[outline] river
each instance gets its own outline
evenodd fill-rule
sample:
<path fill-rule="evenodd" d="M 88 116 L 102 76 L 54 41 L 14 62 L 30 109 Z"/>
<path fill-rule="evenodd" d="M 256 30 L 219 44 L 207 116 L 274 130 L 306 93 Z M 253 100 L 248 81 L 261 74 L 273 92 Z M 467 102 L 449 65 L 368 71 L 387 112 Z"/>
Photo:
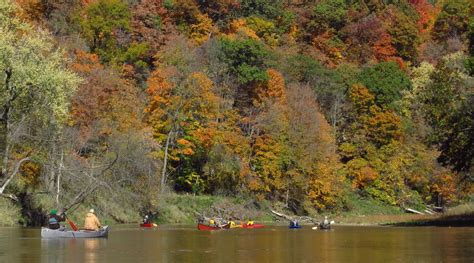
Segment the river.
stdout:
<path fill-rule="evenodd" d="M 309 227 L 294 230 L 281 226 L 269 226 L 263 229 L 235 229 L 210 232 L 196 230 L 195 226 L 183 225 L 167 225 L 152 229 L 141 229 L 135 226 L 121 225 L 112 227 L 107 239 L 40 239 L 40 229 L 26 228 L 0 228 L 0 262 L 207 262 L 368 262 L 474 262 L 474 228 L 414 227 L 334 226 L 330 231 L 313 230 Z"/>

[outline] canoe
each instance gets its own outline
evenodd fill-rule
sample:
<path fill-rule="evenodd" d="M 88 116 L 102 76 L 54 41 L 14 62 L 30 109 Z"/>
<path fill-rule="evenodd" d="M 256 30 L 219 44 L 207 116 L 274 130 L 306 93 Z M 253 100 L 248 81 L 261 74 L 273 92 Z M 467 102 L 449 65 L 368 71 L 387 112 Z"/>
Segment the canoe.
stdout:
<path fill-rule="evenodd" d="M 218 230 L 223 229 L 215 226 L 211 226 L 199 223 L 198 224 L 198 230 Z"/>
<path fill-rule="evenodd" d="M 42 227 L 41 232 L 41 237 L 44 238 L 97 238 L 108 237 L 109 227 L 110 226 L 104 226 L 103 228 L 98 231 L 80 230 L 76 231 L 60 229 L 54 230 L 48 228 Z"/>
<path fill-rule="evenodd" d="M 242 228 L 249 229 L 264 228 L 264 225 L 262 224 L 258 224 L 248 225 L 244 224 L 243 223 Z"/>
<path fill-rule="evenodd" d="M 145 223 L 147 224 L 142 223 L 141 222 L 140 227 L 147 228 L 153 228 L 154 226 L 154 224 L 152 223 Z"/>
<path fill-rule="evenodd" d="M 299 229 L 303 227 L 299 225 L 296 226 L 292 225 L 288 227 L 291 229 Z"/>
<path fill-rule="evenodd" d="M 320 230 L 330 230 L 331 228 L 331 224 L 320 224 L 319 227 Z"/>

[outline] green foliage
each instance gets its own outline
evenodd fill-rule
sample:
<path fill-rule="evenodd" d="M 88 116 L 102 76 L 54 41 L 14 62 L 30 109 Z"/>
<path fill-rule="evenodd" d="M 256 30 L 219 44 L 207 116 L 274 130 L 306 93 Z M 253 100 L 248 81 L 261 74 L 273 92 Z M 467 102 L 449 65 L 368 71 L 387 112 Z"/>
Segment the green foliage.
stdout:
<path fill-rule="evenodd" d="M 312 24 L 317 30 L 317 32 L 321 32 L 330 29 L 338 30 L 342 28 L 345 24 L 347 19 L 347 14 L 348 8 L 347 1 L 343 0 L 324 0 L 315 5 L 313 13 L 313 20 Z"/>
<path fill-rule="evenodd" d="M 240 8 L 236 9 L 234 16 L 240 16 L 247 17 L 255 15 L 271 19 L 275 19 L 282 16 L 283 10 L 283 0 L 242 0 L 240 2 Z"/>
<path fill-rule="evenodd" d="M 412 87 L 411 81 L 403 70 L 394 62 L 382 62 L 371 67 L 367 67 L 363 69 L 358 78 L 358 80 L 368 88 L 375 96 L 376 104 L 382 107 L 387 106 L 391 108 L 395 108 L 395 102 L 401 99 L 403 91 L 409 91 Z"/>
<path fill-rule="evenodd" d="M 19 215 L 21 215 L 21 211 L 20 207 L 14 205 L 10 200 L 3 198 L 1 199 L 0 200 L 0 226 L 15 226 L 19 221 L 20 220 Z"/>
<path fill-rule="evenodd" d="M 85 11 L 85 15 L 80 22 L 84 36 L 88 42 L 88 44 L 93 52 L 98 54 L 104 62 L 108 62 L 112 61 L 127 47 L 125 47 L 117 41 L 117 35 L 127 33 L 130 29 L 131 13 L 127 5 L 120 0 L 100 0 L 89 5 Z"/>
<path fill-rule="evenodd" d="M 267 43 L 271 46 L 275 46 L 278 42 L 279 35 L 278 37 L 277 32 L 277 31 L 274 23 L 258 17 L 254 16 L 247 18 L 246 20 L 248 27 L 255 31 L 256 34 L 260 37 L 264 39 L 266 43 Z"/>
<path fill-rule="evenodd" d="M 136 43 L 131 44 L 126 51 L 122 54 L 122 58 L 119 58 L 116 60 L 130 64 L 134 64 L 138 68 L 144 68 L 148 65 L 147 64 L 144 60 L 146 59 L 146 55 L 148 52 L 149 48 L 147 42 L 143 42 L 138 44 Z"/>
<path fill-rule="evenodd" d="M 441 11 L 436 20 L 434 27 L 433 34 L 434 38 L 440 41 L 446 40 L 446 39 L 451 37 L 462 36 L 466 33 L 468 29 L 468 25 L 472 19 L 472 1 L 466 0 L 454 0 L 450 1 L 445 1 Z"/>
<path fill-rule="evenodd" d="M 270 54 L 261 43 L 251 39 L 237 40 L 230 40 L 222 37 L 219 42 L 221 53 L 219 57 L 221 61 L 228 65 L 231 74 L 235 74 L 238 80 L 242 84 L 246 84 L 257 81 L 263 81 L 268 80 L 268 76 L 266 70 L 268 66 L 268 61 Z"/>
<path fill-rule="evenodd" d="M 424 110 L 427 121 L 433 129 L 431 136 L 431 142 L 440 145 L 441 155 L 439 160 L 446 165 L 452 165 L 456 171 L 469 171 L 472 166 L 472 160 L 474 156 L 473 147 L 472 125 L 473 121 L 473 97 L 471 89 L 474 79 L 468 73 L 464 63 L 464 54 L 460 53 L 456 53 L 446 57 L 437 65 L 435 70 L 431 76 L 431 80 L 421 92 L 420 97 L 424 103 Z"/>
<path fill-rule="evenodd" d="M 417 60 L 418 54 L 417 47 L 420 41 L 419 36 L 419 32 L 417 27 L 416 22 L 413 18 L 406 15 L 399 11 L 395 13 L 395 17 L 393 21 L 388 29 L 388 31 L 392 38 L 392 43 L 397 51 L 397 55 L 401 57 L 406 60 L 413 62 Z"/>
<path fill-rule="evenodd" d="M 284 69 L 287 74 L 290 81 L 300 82 L 307 83 L 314 83 L 316 79 L 327 71 L 318 61 L 308 56 L 297 54 L 299 55 L 292 56 L 287 59 L 287 63 L 284 64 Z"/>
<path fill-rule="evenodd" d="M 9 111 L 11 122 L 19 120 L 23 117 L 33 115 L 37 118 L 47 118 L 52 117 L 63 122 L 67 118 L 69 99 L 80 82 L 80 78 L 66 68 L 66 59 L 63 52 L 55 47 L 50 35 L 42 30 L 36 30 L 28 24 L 18 19 L 15 14 L 16 10 L 14 5 L 9 0 L 1 0 L 0 5 L 0 53 L 0 81 L 0 103 L 2 110 L 6 106 L 11 107 Z M 9 73 L 11 78 L 6 79 Z"/>

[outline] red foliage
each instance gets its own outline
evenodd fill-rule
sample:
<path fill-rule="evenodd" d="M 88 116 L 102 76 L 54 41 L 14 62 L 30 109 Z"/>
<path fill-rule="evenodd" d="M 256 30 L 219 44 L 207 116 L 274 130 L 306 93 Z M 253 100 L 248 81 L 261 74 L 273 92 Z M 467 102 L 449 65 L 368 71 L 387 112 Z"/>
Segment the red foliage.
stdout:
<path fill-rule="evenodd" d="M 433 26 L 436 15 L 437 12 L 435 7 L 426 0 L 409 0 L 410 4 L 412 5 L 419 15 L 420 17 L 417 23 L 418 28 L 421 33 L 427 32 L 427 31 L 431 30 L 432 26 Z"/>

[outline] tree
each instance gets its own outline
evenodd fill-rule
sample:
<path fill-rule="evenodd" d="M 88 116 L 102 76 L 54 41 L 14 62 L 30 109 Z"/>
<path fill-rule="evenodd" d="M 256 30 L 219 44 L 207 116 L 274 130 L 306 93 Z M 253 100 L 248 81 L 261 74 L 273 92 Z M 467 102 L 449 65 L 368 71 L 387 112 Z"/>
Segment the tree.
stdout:
<path fill-rule="evenodd" d="M 435 39 L 441 41 L 457 36 L 463 36 L 467 32 L 469 20 L 472 15 L 472 2 L 465 0 L 456 0 L 452 1 L 447 1 L 443 4 L 442 9 L 437 18 L 435 22 L 432 34 Z"/>
<path fill-rule="evenodd" d="M 213 26 L 212 21 L 207 15 L 208 14 L 201 15 L 203 14 L 198 14 L 196 18 L 197 21 L 196 24 L 191 24 L 190 29 L 189 37 L 194 40 L 197 44 L 201 44 L 203 43 L 209 39 L 211 35 L 215 30 Z"/>
<path fill-rule="evenodd" d="M 338 30 L 342 28 L 345 24 L 347 19 L 347 11 L 348 7 L 346 1 L 342 0 L 324 0 L 316 5 L 313 11 L 313 22 L 317 32 L 321 32 L 325 31 L 329 29 Z"/>
<path fill-rule="evenodd" d="M 343 30 L 347 37 L 348 48 L 347 52 L 350 59 L 361 64 L 364 64 L 369 61 L 374 59 L 374 55 L 373 48 L 378 41 L 385 32 L 381 22 L 375 15 L 370 15 L 354 23 L 347 25 Z"/>
<path fill-rule="evenodd" d="M 453 169 L 457 171 L 470 171 L 474 154 L 473 149 L 472 125 L 473 119 L 472 96 L 472 91 L 469 90 L 473 82 L 473 78 L 469 76 L 464 64 L 465 56 L 460 52 L 444 57 L 438 64 L 432 74 L 430 80 L 421 90 L 419 96 L 424 104 L 424 111 L 426 120 L 433 130 L 429 138 L 432 143 L 439 145 L 441 152 L 439 159 L 444 165 L 452 165 Z"/>
<path fill-rule="evenodd" d="M 369 91 L 375 95 L 375 102 L 382 107 L 386 107 L 395 108 L 395 102 L 401 99 L 403 91 L 407 91 L 411 90 L 411 82 L 405 72 L 401 69 L 399 65 L 394 62 L 382 62 L 371 67 L 367 67 L 363 69 L 358 78 L 360 82 L 366 86 L 369 90 Z"/>
<path fill-rule="evenodd" d="M 87 5 L 84 16 L 80 22 L 84 36 L 88 43 L 93 53 L 97 53 L 102 60 L 106 62 L 110 62 L 122 52 L 124 48 L 117 40 L 117 36 L 123 33 L 128 33 L 130 30 L 131 13 L 127 5 L 120 0 L 97 0 L 99 1 Z"/>
<path fill-rule="evenodd" d="M 391 37 L 393 47 L 397 50 L 397 56 L 409 61 L 413 62 L 417 62 L 418 55 L 417 48 L 420 42 L 419 33 L 416 23 L 416 21 L 398 9 L 394 8 L 387 8 L 388 26 L 387 30 Z"/>
<path fill-rule="evenodd" d="M 240 5 L 239 1 L 235 0 L 220 0 L 214 1 L 198 0 L 200 8 L 202 9 L 204 13 L 208 14 L 210 18 L 214 21 L 219 21 L 217 20 L 225 21 L 231 12 L 233 10 L 238 9 L 239 5 Z"/>
<path fill-rule="evenodd" d="M 268 58 L 270 54 L 261 43 L 251 39 L 237 40 L 233 40 L 222 38 L 219 42 L 220 48 L 221 50 L 220 59 L 229 66 L 230 73 L 234 74 L 239 82 L 242 84 L 248 84 L 257 81 L 264 81 L 268 80 L 268 76 L 266 72 Z"/>
<path fill-rule="evenodd" d="M 72 126 L 77 127 L 81 134 L 81 139 L 87 141 L 97 133 L 104 135 L 109 135 L 115 132 L 127 132 L 131 129 L 140 129 L 141 125 L 140 121 L 141 110 L 143 106 L 140 102 L 138 89 L 132 81 L 123 78 L 113 71 L 104 67 L 100 62 L 97 54 L 90 54 L 80 50 L 76 50 L 74 54 L 74 60 L 70 67 L 85 80 L 71 99 L 71 109 L 69 123 Z"/>
<path fill-rule="evenodd" d="M 2 75 L 0 87 L 0 105 L 1 109 L 0 120 L 0 145 L 2 161 L 1 176 L 4 180 L 0 189 L 1 194 L 18 170 L 23 162 L 30 159 L 30 155 L 25 157 L 12 166 L 10 153 L 14 151 L 15 143 L 12 139 L 13 132 L 23 123 L 33 118 L 45 122 L 57 124 L 65 122 L 68 109 L 68 99 L 77 87 L 80 81 L 79 77 L 66 68 L 66 60 L 62 51 L 55 48 L 53 43 L 47 32 L 35 29 L 25 22 L 16 18 L 17 6 L 9 0 L 1 0 L 0 5 L 0 36 L 0 71 Z"/>

